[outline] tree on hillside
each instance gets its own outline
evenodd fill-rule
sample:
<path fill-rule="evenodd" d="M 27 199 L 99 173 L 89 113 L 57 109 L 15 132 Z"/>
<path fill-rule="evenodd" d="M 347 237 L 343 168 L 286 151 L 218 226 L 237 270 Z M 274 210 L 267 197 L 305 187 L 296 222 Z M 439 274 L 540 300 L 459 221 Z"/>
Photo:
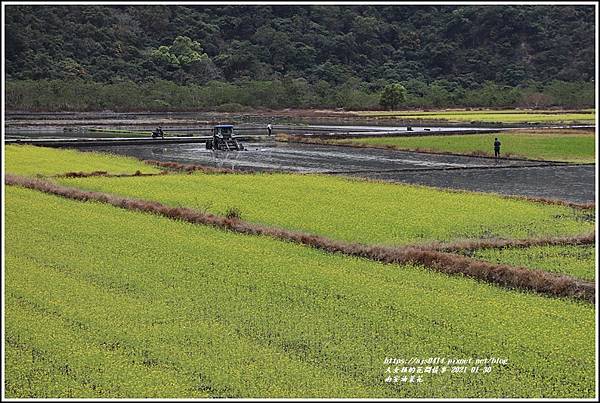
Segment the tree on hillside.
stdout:
<path fill-rule="evenodd" d="M 406 99 L 406 88 L 402 85 L 398 83 L 393 83 L 385 86 L 381 94 L 380 101 L 380 105 L 384 108 L 389 110 L 393 110 L 397 108 L 400 104 L 404 103 Z"/>
<path fill-rule="evenodd" d="M 150 52 L 151 60 L 161 76 L 165 76 L 171 80 L 181 83 L 189 82 L 204 83 L 220 77 L 220 73 L 213 62 L 203 50 L 202 45 L 198 42 L 186 36 L 177 36 L 171 46 L 162 45 Z"/>
<path fill-rule="evenodd" d="M 391 83 L 414 79 L 428 84 L 440 79 L 456 82 L 466 89 L 476 89 L 486 81 L 517 88 L 532 78 L 545 84 L 553 80 L 590 82 L 595 76 L 594 6 L 423 6 L 347 6 L 331 7 L 309 6 L 99 6 L 10 5 L 5 10 L 6 79 L 49 79 L 62 77 L 62 61 L 71 59 L 85 69 L 88 79 L 110 83 L 116 75 L 139 83 L 152 78 L 198 82 L 211 78 L 215 70 L 230 82 L 244 79 L 279 80 L 288 75 L 305 78 L 312 84 L 323 80 L 333 86 L 342 85 L 353 76 L 369 84 L 381 79 Z M 205 53 L 211 58 L 204 62 L 193 62 Z M 149 57 L 148 49 L 156 51 L 156 58 Z M 198 69 L 185 63 L 200 64 Z M 185 51 L 178 55 L 180 43 Z"/>
<path fill-rule="evenodd" d="M 203 53 L 203 50 L 201 44 L 186 36 L 178 36 L 171 46 L 160 46 L 157 50 L 152 51 L 151 55 L 155 60 L 159 60 L 163 62 L 181 67 L 196 62 L 208 59 L 207 53 Z"/>

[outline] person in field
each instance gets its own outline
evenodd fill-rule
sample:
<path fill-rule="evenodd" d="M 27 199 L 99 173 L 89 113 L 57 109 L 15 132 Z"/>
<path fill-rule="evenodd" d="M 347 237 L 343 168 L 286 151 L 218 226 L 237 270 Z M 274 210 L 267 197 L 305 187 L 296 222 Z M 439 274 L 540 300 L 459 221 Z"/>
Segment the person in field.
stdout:
<path fill-rule="evenodd" d="M 159 137 L 164 138 L 164 133 L 161 126 L 157 126 L 159 127 L 153 132 L 152 133 L 152 137 L 154 138 Z"/>
<path fill-rule="evenodd" d="M 272 125 L 270 123 L 267 125 L 268 135 L 271 136 L 272 134 Z"/>
<path fill-rule="evenodd" d="M 494 152 L 495 158 L 498 158 L 500 155 L 500 150 L 501 142 L 497 139 L 499 138 L 495 138 L 494 145 Z"/>

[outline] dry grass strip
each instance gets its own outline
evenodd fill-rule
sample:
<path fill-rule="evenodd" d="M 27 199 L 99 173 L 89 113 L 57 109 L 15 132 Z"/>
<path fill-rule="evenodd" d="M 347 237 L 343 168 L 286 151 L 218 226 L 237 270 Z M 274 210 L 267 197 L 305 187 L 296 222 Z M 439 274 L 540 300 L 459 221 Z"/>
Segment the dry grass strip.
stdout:
<path fill-rule="evenodd" d="M 595 285 L 572 277 L 542 271 L 485 262 L 462 256 L 433 250 L 414 247 L 394 247 L 374 246 L 338 241 L 321 236 L 251 223 L 243 221 L 236 217 L 227 217 L 214 215 L 183 207 L 170 207 L 157 202 L 127 198 L 106 193 L 85 191 L 75 188 L 62 186 L 45 180 L 13 175 L 5 175 L 5 183 L 32 189 L 80 201 L 98 201 L 129 210 L 147 212 L 170 218 L 251 235 L 263 235 L 305 245 L 332 253 L 336 252 L 390 264 L 419 264 L 438 272 L 462 275 L 510 288 L 516 288 L 556 296 L 572 297 L 594 303 Z"/>
<path fill-rule="evenodd" d="M 435 242 L 417 247 L 429 250 L 433 250 L 443 252 L 467 252 L 482 249 L 520 248 L 526 248 L 536 246 L 549 246 L 572 245 L 576 246 L 583 245 L 594 245 L 596 238 L 594 232 L 588 234 L 575 236 L 534 238 L 524 239 L 493 239 L 471 240 L 447 243 Z"/>
<path fill-rule="evenodd" d="M 217 168 L 208 166 L 193 164 L 186 164 L 174 162 L 168 162 L 153 160 L 141 160 L 147 164 L 152 165 L 177 171 L 188 172 L 201 171 L 207 173 L 218 173 L 225 174 L 238 173 L 242 172 L 231 169 L 223 168 Z"/>
<path fill-rule="evenodd" d="M 60 178 L 74 178 L 97 177 L 128 177 L 151 176 L 158 176 L 165 175 L 169 173 L 168 171 L 164 171 L 157 173 L 143 173 L 138 170 L 133 173 L 110 174 L 106 171 L 78 172 L 69 172 L 61 174 L 54 175 L 51 177 Z M 39 175 L 38 175 L 38 177 L 44 177 Z"/>

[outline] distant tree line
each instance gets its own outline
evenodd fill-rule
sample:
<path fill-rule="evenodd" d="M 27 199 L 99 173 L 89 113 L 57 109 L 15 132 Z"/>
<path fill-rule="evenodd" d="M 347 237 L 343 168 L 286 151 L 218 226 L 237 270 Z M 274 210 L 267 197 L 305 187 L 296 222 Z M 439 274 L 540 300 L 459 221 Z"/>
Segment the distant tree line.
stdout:
<path fill-rule="evenodd" d="M 238 104 L 244 107 L 342 107 L 350 109 L 379 108 L 385 86 L 401 83 L 407 91 L 401 105 L 408 107 L 554 105 L 571 106 L 591 106 L 589 92 L 593 88 L 595 53 L 594 7 L 590 5 L 471 5 L 357 6 L 249 5 L 216 6 L 186 5 L 7 5 L 5 9 L 5 77 L 13 95 L 8 105 L 29 105 L 57 109 L 74 105 L 89 108 L 156 108 L 180 109 L 218 107 L 229 104 Z M 55 88 L 64 88 L 65 94 L 58 94 Z M 53 92 L 59 101 L 47 99 Z M 567 95 L 567 88 L 578 92 Z"/>
<path fill-rule="evenodd" d="M 253 108 L 281 109 L 286 108 L 343 108 L 347 110 L 465 107 L 484 107 L 501 108 L 520 107 L 537 108 L 560 107 L 577 108 L 594 107 L 594 83 L 580 81 L 576 82 L 553 81 L 546 84 L 521 87 L 502 86 L 488 81 L 478 88 L 465 89 L 444 81 L 436 81 L 429 85 L 415 80 L 397 83 L 405 88 L 404 96 L 393 105 L 382 103 L 384 85 L 376 86 L 357 81 L 333 86 L 323 80 L 313 84 L 303 78 L 282 80 L 226 82 L 212 81 L 205 84 L 178 84 L 164 79 L 143 83 L 128 81 L 116 83 L 101 83 L 77 79 L 73 80 L 56 79 L 52 80 L 22 80 L 6 82 L 5 93 L 6 108 L 12 110 L 51 111 L 89 111 L 102 110 L 125 111 L 186 111 L 197 110 L 242 111 Z"/>

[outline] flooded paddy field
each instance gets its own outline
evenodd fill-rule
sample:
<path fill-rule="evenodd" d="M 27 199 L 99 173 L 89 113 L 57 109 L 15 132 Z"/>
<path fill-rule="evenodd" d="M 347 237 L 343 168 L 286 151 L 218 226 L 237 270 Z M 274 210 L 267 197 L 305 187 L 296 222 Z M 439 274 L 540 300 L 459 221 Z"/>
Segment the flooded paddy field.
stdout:
<path fill-rule="evenodd" d="M 448 188 L 484 192 L 563 200 L 578 203 L 589 203 L 595 201 L 595 165 L 548 164 L 539 166 L 500 166 L 490 169 L 471 169 L 400 172 L 368 172 L 352 175 L 393 182 L 424 185 L 442 188 Z"/>
<path fill-rule="evenodd" d="M 213 124 L 233 123 L 239 135 L 252 137 L 254 141 L 243 142 L 248 150 L 241 152 L 208 151 L 202 143 L 184 144 L 111 145 L 79 148 L 83 150 L 110 152 L 144 159 L 197 164 L 247 171 L 275 171 L 345 175 L 395 182 L 410 183 L 446 188 L 552 198 L 576 202 L 590 202 L 595 200 L 595 166 L 520 160 L 495 160 L 490 158 L 423 153 L 383 149 L 278 142 L 266 136 L 266 123 L 272 123 L 274 133 L 321 137 L 334 136 L 401 136 L 419 134 L 462 134 L 506 130 L 506 127 L 477 127 L 464 123 L 460 125 L 412 126 L 412 131 L 407 130 L 407 122 L 400 120 L 387 120 L 383 122 L 367 118 L 350 117 L 343 113 L 311 111 L 307 114 L 301 111 L 252 113 L 181 112 L 177 113 L 120 113 L 106 112 L 34 113 L 8 112 L 5 127 L 5 139 L 59 139 L 145 137 L 160 124 L 168 136 L 208 136 Z"/>
<path fill-rule="evenodd" d="M 247 150 L 242 152 L 209 151 L 201 144 L 80 147 L 81 150 L 103 151 L 144 159 L 206 165 L 245 171 L 275 171 L 330 174 L 359 177 L 396 182 L 419 184 L 437 187 L 556 199 L 577 202 L 593 202 L 595 198 L 595 166 L 520 160 L 508 160 L 477 157 L 431 154 L 390 150 L 346 147 L 340 146 L 270 142 L 245 142 Z"/>
<path fill-rule="evenodd" d="M 100 124 L 81 123 L 77 125 L 70 125 L 60 126 L 58 122 L 54 122 L 51 126 L 27 126 L 5 127 L 5 134 L 7 139 L 47 138 L 116 137 L 127 135 L 139 136 L 148 135 L 160 125 L 167 136 L 179 136 L 210 135 L 213 126 L 205 123 L 189 124 L 184 125 L 170 124 L 158 121 L 153 124 L 146 123 L 137 125 L 121 121 L 122 124 L 105 127 Z M 325 125 L 309 124 L 295 124 L 289 123 L 272 125 L 274 134 L 286 134 L 310 136 L 337 136 L 342 138 L 347 137 L 384 136 L 388 135 L 397 136 L 409 136 L 431 134 L 468 134 L 494 132 L 507 129 L 496 129 L 473 127 L 442 127 L 424 126 L 414 127 L 402 126 L 344 125 L 338 124 Z M 235 125 L 238 135 L 267 135 L 266 125 L 247 123 Z"/>
<path fill-rule="evenodd" d="M 159 125 L 178 127 L 187 126 L 210 125 L 222 123 L 229 123 L 237 125 L 254 124 L 263 127 L 268 123 L 275 125 L 343 125 L 390 126 L 399 127 L 409 125 L 416 127 L 449 127 L 453 128 L 470 127 L 501 128 L 520 127 L 540 127 L 558 123 L 552 121 L 526 122 L 505 120 L 501 118 L 494 122 L 471 120 L 456 121 L 444 119 L 428 119 L 423 116 L 416 116 L 414 111 L 403 116 L 378 116 L 368 112 L 363 113 L 346 111 L 288 109 L 290 110 L 262 110 L 242 112 L 224 112 L 204 111 L 182 112 L 115 112 L 111 111 L 93 112 L 37 112 L 7 111 L 5 115 L 5 129 L 21 127 L 45 127 L 84 126 L 135 127 Z M 530 116 L 521 111 L 517 111 L 525 116 Z M 505 110 L 499 117 L 505 116 Z M 426 115 L 433 112 L 421 112 Z M 456 111 L 446 113 L 454 114 Z M 472 112 L 482 113 L 487 111 Z"/>
<path fill-rule="evenodd" d="M 361 149 L 342 146 L 271 142 L 245 142 L 246 150 L 239 152 L 206 150 L 204 144 L 174 144 L 91 147 L 81 147 L 79 149 L 109 152 L 146 159 L 206 165 L 237 170 L 270 171 L 284 171 L 304 173 L 346 173 L 379 172 L 470 168 L 479 167 L 484 168 L 506 166 L 539 165 L 541 163 L 533 161 L 495 160 L 487 158 L 418 153 L 376 149 Z"/>
<path fill-rule="evenodd" d="M 39 130 L 48 130 L 61 131 L 65 128 L 79 128 L 102 127 L 117 129 L 153 129 L 158 125 L 162 125 L 166 129 L 179 130 L 183 129 L 208 128 L 216 124 L 233 124 L 239 127 L 258 127 L 265 129 L 268 122 L 275 126 L 314 125 L 336 126 L 341 125 L 372 125 L 377 120 L 365 117 L 349 116 L 332 113 L 320 113 L 316 111 L 311 111 L 303 115 L 301 110 L 296 112 L 242 113 L 191 112 L 175 112 L 171 113 L 159 112 L 130 112 L 126 113 L 108 112 L 75 112 L 53 113 L 36 113 L 14 112 L 6 114 L 5 131 L 11 133 L 25 129 L 32 132 Z M 393 121 L 385 126 L 394 127 L 406 126 L 403 121 Z M 452 126 L 470 126 L 465 124 Z"/>

